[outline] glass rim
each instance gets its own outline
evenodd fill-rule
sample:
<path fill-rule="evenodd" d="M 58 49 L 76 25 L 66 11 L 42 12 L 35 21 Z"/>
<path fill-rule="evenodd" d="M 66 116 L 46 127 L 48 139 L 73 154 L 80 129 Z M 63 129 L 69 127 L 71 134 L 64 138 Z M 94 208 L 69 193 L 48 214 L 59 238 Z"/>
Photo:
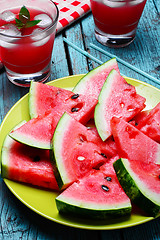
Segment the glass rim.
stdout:
<path fill-rule="evenodd" d="M 57 23 L 59 15 L 59 10 L 56 4 L 52 0 L 48 0 L 53 3 L 56 9 L 56 17 L 52 23 L 53 24 L 51 24 L 47 27 L 41 30 L 41 33 L 45 32 L 49 30 L 54 27 L 55 24 Z M 35 36 L 40 33 L 32 33 L 27 35 L 19 36 L 8 35 L 3 33 L 0 33 L 0 36 L 2 36 L 6 38 L 10 38 L 19 39 L 26 38 L 31 36 Z"/>

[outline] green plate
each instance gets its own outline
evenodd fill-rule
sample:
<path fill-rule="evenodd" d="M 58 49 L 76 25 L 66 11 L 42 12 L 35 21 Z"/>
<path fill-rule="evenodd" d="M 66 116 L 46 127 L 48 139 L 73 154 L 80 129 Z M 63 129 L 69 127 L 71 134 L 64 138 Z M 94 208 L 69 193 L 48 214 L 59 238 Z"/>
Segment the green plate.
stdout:
<path fill-rule="evenodd" d="M 152 217 L 148 217 L 144 215 L 135 208 L 134 208 L 130 217 L 128 218 L 121 218 L 112 220 L 112 219 L 104 221 L 89 220 L 77 218 L 72 218 L 69 216 L 64 216 L 59 214 L 56 207 L 55 200 L 57 193 L 33 187 L 27 185 L 4 179 L 5 183 L 14 195 L 23 203 L 28 207 L 37 213 L 46 218 L 61 224 L 78 228 L 98 230 L 106 230 L 117 229 L 134 226 L 139 224 L 144 223 L 153 219 Z M 5 137 L 12 128 L 22 120 L 29 120 L 28 99 L 28 94 L 22 98 L 13 106 L 4 119 L 1 125 L 0 132 L 0 150 L 1 148 Z M 150 85 L 131 78 L 125 78 L 128 82 L 136 87 L 138 93 L 147 98 L 146 109 L 150 109 L 154 107 L 160 100 L 160 90 Z M 76 75 L 63 78 L 49 82 L 49 84 L 59 87 L 71 90 L 83 75 Z"/>

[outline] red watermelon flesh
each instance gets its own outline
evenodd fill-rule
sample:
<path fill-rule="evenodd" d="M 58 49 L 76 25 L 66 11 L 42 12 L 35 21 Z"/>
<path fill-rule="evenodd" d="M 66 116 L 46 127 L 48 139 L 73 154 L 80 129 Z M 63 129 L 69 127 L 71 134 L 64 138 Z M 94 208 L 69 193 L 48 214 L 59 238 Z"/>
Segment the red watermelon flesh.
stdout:
<path fill-rule="evenodd" d="M 141 182 L 149 189 L 154 192 L 159 193 L 159 197 L 160 195 L 160 165 L 156 164 L 150 162 L 149 164 L 142 161 L 131 161 L 130 159 L 129 163 L 130 167 L 134 173 L 135 174 L 136 174 Z"/>
<path fill-rule="evenodd" d="M 115 142 L 113 138 L 113 136 L 112 136 L 105 141 L 102 141 L 102 140 L 99 135 L 97 130 L 96 127 L 91 127 L 87 129 L 89 130 L 87 131 L 91 131 L 94 135 L 95 133 L 96 138 L 95 139 L 95 143 L 101 145 L 101 147 L 107 148 L 108 146 L 111 150 L 112 148 L 113 153 L 112 151 L 112 156 L 115 156 L 117 153 L 117 148 Z"/>
<path fill-rule="evenodd" d="M 107 176 L 114 175 L 115 175 L 115 171 L 113 165 L 113 163 L 119 159 L 119 155 L 117 155 L 113 156 L 112 158 L 110 158 L 108 162 L 100 167 L 100 170 L 104 172 L 106 175 L 106 176 L 109 175 Z"/>
<path fill-rule="evenodd" d="M 108 174 L 108 171 L 105 172 L 105 168 L 108 169 L 108 162 L 102 169 L 98 170 L 93 170 L 87 175 L 81 179 L 75 182 L 59 195 L 56 199 L 56 203 L 59 211 L 63 213 L 85 215 L 85 218 L 104 218 L 108 217 L 121 216 L 126 214 L 130 214 L 131 210 L 131 206 L 130 201 L 120 185 L 115 173 Z"/>
<path fill-rule="evenodd" d="M 80 80 L 73 89 L 73 92 L 85 95 L 90 95 L 95 98 L 98 99 L 99 94 L 104 83 L 108 75 L 112 69 L 115 69 L 118 73 L 119 71 L 119 69 L 118 64 L 116 60 L 116 58 L 113 58 L 98 67 L 93 69 L 93 70 L 88 73 L 81 79 Z"/>
<path fill-rule="evenodd" d="M 133 125 L 134 126 L 138 126 L 140 122 L 144 120 L 149 113 L 149 110 L 144 110 L 146 111 L 142 111 L 137 114 L 134 118 L 129 121 L 129 123 Z"/>
<path fill-rule="evenodd" d="M 26 145 L 20 143 L 7 136 L 4 142 L 2 149 L 1 161 L 2 167 L 2 177 L 10 179 L 16 181 L 30 184 L 41 187 L 55 190 L 59 190 L 53 171 L 53 168 L 50 159 L 50 155 L 49 150 L 44 150 L 30 147 Z"/>
<path fill-rule="evenodd" d="M 135 87 L 127 83 L 125 79 L 115 70 L 113 69 L 108 76 L 103 86 L 99 96 L 98 103 L 96 106 L 94 116 L 95 122 L 98 132 L 104 142 L 108 137 L 109 137 L 111 136 L 112 132 L 111 133 L 110 121 L 113 116 L 117 117 L 122 118 L 127 121 L 131 120 L 136 114 L 144 109 L 146 99 L 138 94 L 137 93 Z"/>
<path fill-rule="evenodd" d="M 160 183 L 159 185 L 160 177 L 160 165 L 152 163 L 153 162 L 148 163 L 141 161 L 131 160 L 124 158 L 120 158 L 113 164 L 119 181 L 124 190 L 127 195 L 131 200 L 134 203 L 142 209 L 151 216 L 156 217 L 160 211 Z"/>
<path fill-rule="evenodd" d="M 114 139 L 117 146 L 118 155 L 123 158 L 127 158 L 130 160 L 134 160 L 143 161 L 147 163 L 151 162 L 155 163 L 160 164 L 160 145 L 144 134 L 132 125 L 128 123 L 122 119 L 114 117 L 113 117 L 111 121 L 111 127 Z"/>
<path fill-rule="evenodd" d="M 83 177 L 89 171 L 94 168 L 99 168 L 99 166 L 103 164 L 109 160 L 116 153 L 107 145 L 101 145 L 101 142 L 99 142 L 99 138 L 83 125 L 70 116 L 69 114 L 65 113 L 60 120 L 58 124 L 54 133 L 53 140 L 53 152 L 55 159 L 56 167 L 58 172 L 57 177 L 59 183 L 60 181 L 60 189 L 61 187 L 65 188 L 66 187 L 78 179 Z"/>
<path fill-rule="evenodd" d="M 39 116 L 36 118 L 34 118 L 25 123 L 21 126 L 11 131 L 9 135 L 14 139 L 20 142 L 30 146 L 39 148 L 44 149 L 50 149 L 51 147 L 51 140 L 53 136 L 54 131 L 57 124 L 57 119 L 55 122 L 55 116 L 50 112 L 46 114 L 44 115 L 46 116 Z"/>
<path fill-rule="evenodd" d="M 157 142 L 160 143 L 160 103 L 158 103 L 149 113 L 148 115 L 147 115 L 142 119 L 141 120 L 137 126 L 138 129 L 151 138 Z"/>
<path fill-rule="evenodd" d="M 34 118 L 41 115 L 44 115 L 46 111 L 51 110 L 57 115 L 58 113 L 61 117 L 64 112 L 67 112 L 72 115 L 77 120 L 83 123 L 84 124 L 90 119 L 91 115 L 93 115 L 94 110 L 97 103 L 97 100 L 90 96 L 76 94 L 71 91 L 64 89 L 52 86 L 47 85 L 42 83 L 32 82 L 31 87 L 30 85 L 29 100 L 29 109 L 31 117 L 32 118 Z"/>

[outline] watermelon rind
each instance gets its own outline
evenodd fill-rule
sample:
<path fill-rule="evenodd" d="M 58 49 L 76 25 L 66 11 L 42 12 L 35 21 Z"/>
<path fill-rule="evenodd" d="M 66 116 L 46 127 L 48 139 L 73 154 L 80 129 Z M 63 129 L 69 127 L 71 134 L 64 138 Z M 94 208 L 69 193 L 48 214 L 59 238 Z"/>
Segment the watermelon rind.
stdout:
<path fill-rule="evenodd" d="M 115 72 L 113 69 L 108 76 L 106 81 L 105 82 L 99 95 L 98 102 L 98 103 L 95 108 L 94 118 L 96 127 L 99 134 L 102 140 L 105 141 L 110 135 L 110 131 L 108 131 L 108 125 L 106 123 L 105 114 L 101 114 L 104 112 L 105 106 L 104 96 L 109 96 L 109 94 L 112 84 L 112 79 L 114 78 L 114 74 Z M 99 117 L 100 116 L 102 117 Z"/>
<path fill-rule="evenodd" d="M 63 162 L 63 158 L 61 154 L 61 148 L 63 139 L 62 136 L 67 128 L 67 124 L 71 123 L 69 122 L 70 116 L 71 115 L 64 113 L 60 119 L 58 123 L 55 131 L 53 137 L 51 145 L 53 150 L 52 155 L 53 164 L 57 165 L 56 166 L 54 169 L 54 173 L 59 187 L 61 189 L 62 187 L 65 188 L 66 184 L 64 184 L 70 181 L 67 175 L 67 172 L 64 167 Z"/>
<path fill-rule="evenodd" d="M 1 177 L 3 178 L 7 178 L 8 176 L 8 151 L 9 153 L 8 149 L 8 146 L 12 145 L 10 144 L 12 141 L 12 139 L 7 135 L 3 144 L 1 152 Z"/>
<path fill-rule="evenodd" d="M 129 163 L 128 159 L 122 158 L 121 158 L 116 161 L 113 164 L 115 170 L 119 181 L 123 189 L 127 195 L 131 200 L 134 203 L 140 208 L 150 215 L 151 216 L 156 217 L 158 214 L 160 210 L 160 193 L 157 193 L 146 187 L 146 186 L 132 170 Z"/>
<path fill-rule="evenodd" d="M 108 71 L 108 69 L 112 70 L 112 67 L 115 66 L 116 66 L 116 70 L 119 71 L 118 66 L 116 58 L 113 58 L 109 60 L 96 68 L 95 68 L 89 72 L 83 77 L 81 78 L 75 86 L 72 91 L 75 93 L 87 94 L 87 90 L 90 83 L 93 89 L 93 90 L 92 94 L 94 95 L 95 94 L 95 90 L 97 90 L 94 83 L 95 83 L 97 74 L 98 74 L 106 70 Z M 92 83 L 91 82 L 92 80 L 90 79 L 94 77 L 95 76 Z M 110 72 L 109 70 L 108 74 Z M 100 87 L 102 87 L 101 85 Z M 104 73 L 103 74 L 104 76 Z M 89 93 L 90 95 L 90 92 Z"/>
<path fill-rule="evenodd" d="M 56 198 L 56 202 L 57 208 L 60 213 L 62 212 L 64 214 L 72 214 L 72 216 L 75 216 L 84 217 L 88 219 L 102 219 L 100 220 L 111 218 L 115 218 L 125 216 L 129 216 L 131 212 L 131 208 L 130 204 L 125 205 L 127 204 L 116 206 L 102 206 L 91 204 L 92 203 L 87 204 L 84 202 L 78 202 L 77 200 L 70 198 L 65 198 L 61 195 L 60 195 Z"/>
<path fill-rule="evenodd" d="M 10 132 L 9 135 L 10 137 L 19 142 L 25 144 L 29 146 L 38 148 L 43 149 L 51 149 L 50 139 L 47 142 L 45 138 L 39 135 L 38 135 L 41 129 L 44 131 L 42 132 L 46 131 L 48 135 L 49 133 L 47 127 L 49 126 L 51 129 L 51 124 L 47 117 L 51 116 L 49 114 L 47 115 L 43 117 L 45 118 L 38 118 L 32 119 L 26 123 L 24 123 L 24 129 L 22 124 L 19 128 L 19 123 L 18 126 L 16 128 L 17 131 L 15 131 L 15 129 Z M 29 125 L 32 120 L 33 121 L 34 119 L 36 123 L 35 126 L 37 125 L 38 127 L 39 122 L 42 122 L 43 124 L 44 130 L 43 130 L 42 126 L 37 135 L 37 132 L 33 134 L 32 131 L 34 128 L 34 127 L 32 128 L 33 125 L 30 125 L 26 128 L 25 125 L 29 123 Z M 18 131 L 21 126 L 23 130 L 24 131 Z M 48 119 L 48 123 L 47 121 Z M 25 128 L 25 132 L 24 130 Z M 27 132 L 26 130 L 27 128 Z M 49 130 L 51 130 L 50 128 Z M 31 129 L 31 133 L 30 131 Z"/>
<path fill-rule="evenodd" d="M 95 108 L 94 117 L 96 127 L 101 138 L 104 141 L 109 137 L 112 135 L 111 127 L 110 125 L 110 121 L 112 118 L 114 116 L 125 119 L 127 122 L 131 119 L 140 111 L 145 107 L 144 101 L 145 103 L 146 99 L 145 98 L 136 93 L 136 91 L 135 87 L 127 83 L 127 81 L 114 69 L 112 69 L 105 81 L 99 95 L 98 99 L 98 103 Z"/>
<path fill-rule="evenodd" d="M 9 146 L 11 146 L 12 140 L 13 142 L 12 138 L 9 137 L 9 135 L 7 135 L 3 143 L 1 151 L 1 172 L 0 170 L 2 178 L 7 178 L 8 174 L 8 160 Z M 25 123 L 26 123 L 25 119 L 24 121 L 22 121 L 11 130 L 14 130 L 21 126 Z"/>
<path fill-rule="evenodd" d="M 36 106 L 34 103 L 35 103 L 36 93 L 35 94 L 36 88 L 36 82 L 31 81 L 29 92 L 29 96 L 28 100 L 29 104 L 29 112 L 31 119 L 37 117 Z"/>

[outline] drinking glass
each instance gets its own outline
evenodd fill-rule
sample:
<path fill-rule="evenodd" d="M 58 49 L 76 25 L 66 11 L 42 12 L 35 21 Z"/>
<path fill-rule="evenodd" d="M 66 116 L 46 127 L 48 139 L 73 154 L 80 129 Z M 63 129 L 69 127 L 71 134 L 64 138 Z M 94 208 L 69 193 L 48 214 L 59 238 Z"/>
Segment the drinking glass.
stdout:
<path fill-rule="evenodd" d="M 31 81 L 43 82 L 47 80 L 50 75 L 51 56 L 56 32 L 56 27 L 58 19 L 59 12 L 57 7 L 55 3 L 51 0 L 8 0 L 1 0 L 0 17 L 0 53 L 3 63 L 5 67 L 7 76 L 10 81 L 15 84 L 19 86 L 29 87 Z M 24 7 L 28 10 L 30 15 L 30 21 L 41 20 L 34 26 L 22 28 L 15 24 L 15 19 L 20 19 L 20 11 Z M 27 17 L 23 15 L 23 17 Z"/>
<path fill-rule="evenodd" d="M 95 36 L 96 38 L 101 44 L 106 45 L 110 47 L 123 47 L 129 45 L 134 39 L 136 34 L 136 30 L 146 2 L 146 0 L 90 0 L 95 26 Z"/>

